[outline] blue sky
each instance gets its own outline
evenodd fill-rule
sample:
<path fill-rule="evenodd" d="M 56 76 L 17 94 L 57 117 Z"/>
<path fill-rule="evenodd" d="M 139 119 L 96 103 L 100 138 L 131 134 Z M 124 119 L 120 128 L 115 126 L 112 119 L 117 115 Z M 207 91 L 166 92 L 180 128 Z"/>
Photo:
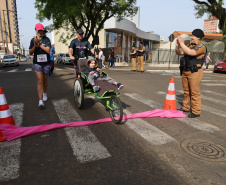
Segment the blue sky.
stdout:
<path fill-rule="evenodd" d="M 204 19 L 208 18 L 206 15 L 200 19 L 196 19 L 194 15 L 194 7 L 195 3 L 191 0 L 137 0 L 137 5 L 140 6 L 140 29 L 144 31 L 153 31 L 157 34 L 164 37 L 164 41 L 168 41 L 168 36 L 175 31 L 191 31 L 197 28 L 203 29 Z M 19 31 L 21 43 L 25 48 L 27 50 L 29 46 L 31 38 L 36 35 L 34 30 L 35 24 L 39 22 L 36 18 L 37 11 L 34 7 L 35 0 L 17 0 L 17 6 L 19 27 Z M 50 25 L 52 21 L 46 21 L 42 22 L 44 26 Z M 46 35 L 51 39 L 51 33 Z"/>

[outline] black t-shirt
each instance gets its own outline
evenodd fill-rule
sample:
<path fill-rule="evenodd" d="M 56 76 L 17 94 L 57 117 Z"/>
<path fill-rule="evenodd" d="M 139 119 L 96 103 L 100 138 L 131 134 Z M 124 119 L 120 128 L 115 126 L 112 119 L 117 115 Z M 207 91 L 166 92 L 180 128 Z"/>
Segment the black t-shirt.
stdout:
<path fill-rule="evenodd" d="M 50 60 L 50 56 L 49 53 L 47 53 L 39 47 L 36 47 L 35 49 L 33 61 L 33 64 L 37 64 L 42 65 L 51 64 Z M 40 45 L 41 44 L 46 47 L 47 47 L 47 46 L 51 48 L 51 42 L 49 38 L 44 36 L 40 41 Z M 34 38 L 31 39 L 29 50 L 30 48 L 31 50 L 34 46 Z"/>
<path fill-rule="evenodd" d="M 70 44 L 69 48 L 72 48 L 73 50 L 73 56 L 78 59 L 79 58 L 83 58 L 88 56 L 88 49 L 91 50 L 92 48 L 92 47 L 87 39 L 82 39 L 84 40 L 80 41 L 76 38 L 77 39 L 73 39 Z"/>

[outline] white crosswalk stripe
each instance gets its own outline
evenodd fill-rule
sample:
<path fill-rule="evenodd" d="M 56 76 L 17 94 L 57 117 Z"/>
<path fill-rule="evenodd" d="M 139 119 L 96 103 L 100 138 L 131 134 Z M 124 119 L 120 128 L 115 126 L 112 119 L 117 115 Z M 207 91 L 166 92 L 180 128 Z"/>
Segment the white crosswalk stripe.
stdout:
<path fill-rule="evenodd" d="M 214 83 L 201 83 L 202 85 L 214 87 L 212 86 L 226 86 L 226 84 Z"/>
<path fill-rule="evenodd" d="M 174 118 L 186 124 L 199 130 L 205 131 L 211 133 L 216 132 L 214 131 L 219 131 L 221 130 L 217 127 L 208 123 L 200 121 L 200 120 L 193 118 L 194 119 L 186 118 Z M 155 109 L 158 109 L 159 107 L 157 103 L 151 100 L 146 99 L 137 94 L 133 93 L 129 94 L 130 93 L 125 93 L 125 95 L 130 97 L 131 98 L 141 102 L 142 103 L 147 105 Z"/>
<path fill-rule="evenodd" d="M 135 119 L 137 120 L 131 119 L 129 120 L 127 120 L 126 124 L 127 126 L 153 145 L 160 145 L 175 141 L 177 141 L 176 140 L 167 134 L 157 128 L 153 126 L 149 123 L 141 119 Z M 127 115 L 131 114 L 132 113 L 124 109 L 124 113 Z"/>
<path fill-rule="evenodd" d="M 54 70 L 63 70 L 63 69 L 55 67 Z"/>
<path fill-rule="evenodd" d="M 110 157 L 111 156 L 105 147 L 100 143 L 96 137 L 87 126 L 82 126 L 84 127 L 65 128 L 65 131 L 69 141 L 73 150 L 73 152 L 77 159 L 78 160 L 82 163 L 93 161 Z M 60 100 L 54 100 L 52 101 L 54 105 L 56 111 L 61 122 L 65 123 L 77 121 L 82 121 L 82 119 L 79 115 L 75 110 L 67 99 L 62 99 Z"/>
<path fill-rule="evenodd" d="M 18 71 L 18 69 L 14 69 L 9 71 L 7 72 L 14 72 Z"/>
<path fill-rule="evenodd" d="M 32 68 L 26 68 L 25 71 L 32 71 Z"/>
<path fill-rule="evenodd" d="M 0 181 L 6 181 L 11 179 L 15 179 L 19 177 L 20 162 L 19 161 L 20 157 L 21 145 L 21 139 L 17 139 L 9 142 L 5 141 L 4 142 L 0 142 Z M 24 105 L 21 103 L 16 103 L 18 104 L 13 104 L 9 106 L 12 115 L 14 119 L 14 121 L 17 126 L 21 126 L 22 122 L 23 114 L 23 109 Z"/>
<path fill-rule="evenodd" d="M 225 94 L 223 94 L 211 91 L 207 90 L 204 90 L 203 92 L 211 94 L 215 96 L 225 98 Z"/>
<path fill-rule="evenodd" d="M 226 105 L 226 101 L 220 100 L 214 98 L 208 97 L 204 95 L 201 95 L 201 98 L 205 100 L 207 100 L 211 102 L 219 104 Z M 176 91 L 182 93 L 184 92 L 182 91 Z"/>
<path fill-rule="evenodd" d="M 176 141 L 176 140 L 167 134 L 163 132 L 157 128 L 153 126 L 149 123 L 145 121 L 142 119 L 130 119 L 126 121 L 125 125 L 135 132 L 143 138 L 149 142 L 154 145 L 160 145 Z M 123 112 L 127 115 L 132 114 L 129 111 L 124 109 Z M 95 96 L 88 95 L 85 97 L 88 97 L 94 99 L 95 99 Z M 102 105 L 100 106 L 103 106 L 100 102 L 96 102 Z M 149 103 L 151 103 L 150 101 Z"/>

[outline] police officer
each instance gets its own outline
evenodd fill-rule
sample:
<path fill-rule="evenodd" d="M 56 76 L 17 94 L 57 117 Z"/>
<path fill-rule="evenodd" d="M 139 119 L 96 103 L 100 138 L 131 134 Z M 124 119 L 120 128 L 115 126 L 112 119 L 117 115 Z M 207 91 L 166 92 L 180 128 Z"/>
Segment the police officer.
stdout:
<path fill-rule="evenodd" d="M 77 29 L 76 33 L 77 37 L 77 38 L 72 40 L 69 47 L 69 55 L 71 60 L 73 60 L 75 69 L 77 70 L 77 63 L 79 58 L 87 58 L 88 56 L 88 50 L 90 50 L 94 55 L 95 51 L 94 50 L 87 39 L 83 38 L 84 33 L 82 29 Z"/>
<path fill-rule="evenodd" d="M 190 118 L 195 118 L 200 116 L 201 110 L 201 101 L 200 84 L 202 79 L 203 73 L 202 64 L 203 66 L 205 56 L 207 51 L 205 46 L 201 42 L 201 38 L 204 37 L 204 32 L 200 29 L 195 29 L 192 33 L 191 40 L 191 44 L 190 44 L 186 46 L 183 41 L 183 39 L 180 35 L 177 39 L 176 44 L 176 54 L 179 55 L 183 55 L 185 56 L 181 58 L 180 64 L 180 68 L 182 76 L 182 82 L 184 94 L 183 105 L 179 110 L 186 112 L 192 112 L 187 116 Z M 192 106 L 190 109 L 190 105 L 192 99 Z"/>
<path fill-rule="evenodd" d="M 137 50 L 138 54 L 137 52 L 138 56 L 138 71 L 143 72 L 144 72 L 144 68 L 143 64 L 144 58 L 145 47 L 143 46 L 143 42 L 141 41 L 139 45 L 139 48 Z"/>
<path fill-rule="evenodd" d="M 133 44 L 132 49 L 132 51 L 130 53 L 132 60 L 132 71 L 136 71 L 136 56 L 137 54 L 135 46 Z"/>

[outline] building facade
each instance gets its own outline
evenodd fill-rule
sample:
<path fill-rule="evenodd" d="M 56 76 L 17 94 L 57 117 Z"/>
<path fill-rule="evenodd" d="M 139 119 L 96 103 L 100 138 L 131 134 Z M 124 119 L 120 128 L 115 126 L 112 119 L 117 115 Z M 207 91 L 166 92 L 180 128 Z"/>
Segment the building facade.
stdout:
<path fill-rule="evenodd" d="M 221 31 L 218 26 L 219 24 L 219 19 L 215 18 L 217 17 L 213 17 L 209 19 L 205 19 L 204 21 L 204 25 L 203 29 L 204 33 L 217 33 L 221 32 Z"/>
<path fill-rule="evenodd" d="M 18 20 L 17 15 L 17 11 L 16 0 L 1 0 L 0 3 L 0 39 L 1 43 L 4 43 L 5 49 L 6 50 L 8 50 L 7 53 L 15 53 L 15 50 L 18 49 L 18 48 L 20 44 L 19 35 Z M 13 48 L 10 48 L 8 43 L 11 43 L 13 46 Z"/>
<path fill-rule="evenodd" d="M 143 41 L 146 48 L 145 56 L 145 60 L 151 60 L 150 55 L 152 48 L 153 44 L 160 42 L 160 36 L 151 32 L 146 32 L 139 29 L 140 21 L 139 10 L 136 16 L 132 19 L 124 19 L 118 22 L 116 16 L 109 19 L 104 23 L 104 27 L 99 33 L 99 45 L 96 45 L 95 48 L 102 48 L 105 56 L 105 60 L 108 61 L 108 57 L 109 49 L 113 49 L 116 56 L 121 62 L 126 62 L 130 61 L 130 54 L 132 45 L 139 46 L 140 41 Z M 54 31 L 54 37 L 55 47 L 56 53 L 68 53 L 68 48 L 70 44 L 70 40 L 65 44 L 59 42 L 60 36 L 67 32 L 63 29 L 58 29 L 60 30 Z M 91 36 L 90 43 L 93 39 Z"/>

